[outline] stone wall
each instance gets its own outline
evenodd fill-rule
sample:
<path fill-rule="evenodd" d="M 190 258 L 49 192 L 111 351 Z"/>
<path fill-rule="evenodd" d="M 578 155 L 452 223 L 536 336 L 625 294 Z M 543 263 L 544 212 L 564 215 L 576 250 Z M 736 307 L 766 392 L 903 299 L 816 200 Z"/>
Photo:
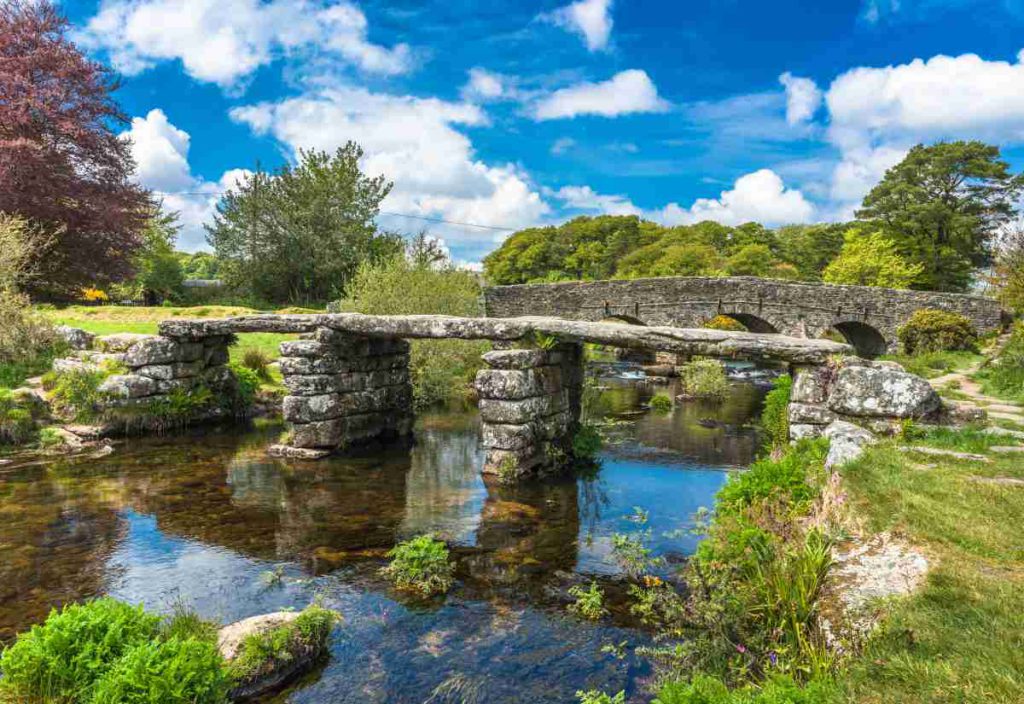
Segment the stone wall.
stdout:
<path fill-rule="evenodd" d="M 571 441 L 580 419 L 583 383 L 582 346 L 574 343 L 562 343 L 549 350 L 537 349 L 515 349 L 492 351 L 482 357 L 489 368 L 478 371 L 475 384 L 479 397 L 479 407 L 482 424 L 482 445 L 486 452 L 484 472 L 497 474 L 505 480 L 513 480 L 529 474 L 542 473 L 559 469 L 571 458 Z"/>
<path fill-rule="evenodd" d="M 126 338 L 123 349 L 118 349 L 118 336 L 103 338 L 107 352 L 101 355 L 126 366 L 127 373 L 108 376 L 98 389 L 104 396 L 105 412 L 129 430 L 157 429 L 169 420 L 164 416 L 173 409 L 165 406 L 173 392 L 194 392 L 202 386 L 211 392 L 211 401 L 193 410 L 192 417 L 183 416 L 172 421 L 181 424 L 201 420 L 210 420 L 229 415 L 234 405 L 237 392 L 234 376 L 228 368 L 228 346 L 234 342 L 233 336 L 223 335 L 196 340 L 162 337 Z"/>
<path fill-rule="evenodd" d="M 283 402 L 283 417 L 292 425 L 287 448 L 314 451 L 310 453 L 289 453 L 285 447 L 277 447 L 277 453 L 312 456 L 377 439 L 405 437 L 411 433 L 413 423 L 412 390 L 409 374 L 409 344 L 400 338 L 372 338 L 321 328 L 306 338 L 281 344 L 280 369 L 289 392 Z"/>
<path fill-rule="evenodd" d="M 907 372 L 895 362 L 871 362 L 855 357 L 849 357 L 827 365 L 802 366 L 795 369 L 788 415 L 791 439 L 821 436 L 831 424 L 837 421 L 850 422 L 880 434 L 894 434 L 900 431 L 903 422 L 909 419 L 922 422 L 940 422 L 946 410 L 940 398 L 927 380 Z"/>
<path fill-rule="evenodd" d="M 830 328 L 836 328 L 864 354 L 873 354 L 896 347 L 896 330 L 919 308 L 934 308 L 958 312 L 969 318 L 982 335 L 1000 328 L 1003 323 L 1003 311 L 997 301 L 988 298 L 956 294 L 794 282 L 746 277 L 667 277 L 616 281 L 573 282 L 492 287 L 485 290 L 486 313 L 489 317 L 552 316 L 574 320 L 598 321 L 614 319 L 646 325 L 664 325 L 685 328 L 699 327 L 708 319 L 721 313 L 738 319 L 752 332 L 776 332 L 791 336 L 816 338 Z"/>

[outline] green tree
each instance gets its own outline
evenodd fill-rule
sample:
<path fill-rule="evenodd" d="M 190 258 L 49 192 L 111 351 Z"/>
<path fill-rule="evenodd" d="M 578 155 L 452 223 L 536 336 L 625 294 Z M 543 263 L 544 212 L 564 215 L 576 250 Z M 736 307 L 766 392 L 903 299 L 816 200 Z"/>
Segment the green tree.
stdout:
<path fill-rule="evenodd" d="M 727 274 L 735 276 L 751 276 L 764 277 L 768 275 L 774 265 L 778 263 L 769 246 L 765 244 L 747 244 L 739 249 L 725 261 L 725 270 Z"/>
<path fill-rule="evenodd" d="M 178 252 L 177 254 L 185 279 L 198 279 L 209 280 L 218 278 L 220 263 L 214 255 L 208 252 L 198 252 L 192 253 Z"/>
<path fill-rule="evenodd" d="M 648 273 L 652 276 L 692 276 L 711 275 L 717 270 L 720 264 L 720 257 L 713 246 L 705 244 L 692 243 L 688 244 L 670 246 L 662 250 L 663 254 L 651 267 Z"/>
<path fill-rule="evenodd" d="M 857 229 L 851 229 L 846 235 L 844 244 L 840 253 L 826 268 L 823 273 L 823 280 L 828 283 L 899 288 L 909 288 L 925 270 L 922 265 L 909 263 L 900 255 L 894 242 L 880 232 L 864 234 Z"/>
<path fill-rule="evenodd" d="M 177 214 L 157 211 L 149 220 L 143 233 L 144 245 L 138 257 L 137 270 L 137 280 L 144 292 L 151 292 L 162 299 L 176 299 L 181 296 L 184 277 L 179 259 L 174 249 L 175 244 L 180 227 L 177 222 Z"/>
<path fill-rule="evenodd" d="M 381 176 L 372 178 L 362 174 L 358 165 L 364 151 L 352 141 L 332 154 L 321 151 L 301 151 L 297 166 L 284 166 L 272 174 L 259 169 L 222 197 L 207 237 L 221 263 L 221 275 L 227 284 L 258 299 L 276 303 L 320 303 L 341 296 L 360 264 L 393 254 L 402 246 L 396 236 L 379 233 L 374 221 L 380 205 L 393 186 Z"/>
<path fill-rule="evenodd" d="M 923 265 L 923 270 L 915 283 L 919 288 L 949 291 L 964 291 L 970 283 L 972 268 L 990 263 L 990 242 L 995 233 L 1015 215 L 1014 205 L 1024 190 L 1024 176 L 1012 175 L 998 148 L 978 141 L 958 141 L 915 146 L 901 162 L 887 171 L 883 179 L 865 198 L 857 217 L 884 231 L 907 262 Z"/>
<path fill-rule="evenodd" d="M 1017 222 L 1013 227 L 1008 229 L 1001 241 L 992 276 L 992 282 L 996 287 L 998 297 L 1009 308 L 1019 313 L 1024 312 L 1024 222 Z"/>
<path fill-rule="evenodd" d="M 842 248 L 845 232 L 849 229 L 849 225 L 844 223 L 830 223 L 832 224 L 792 225 L 781 227 L 776 232 L 780 258 L 795 267 L 798 273 L 798 278 L 804 280 L 820 280 L 823 271 L 830 261 L 836 257 Z"/>

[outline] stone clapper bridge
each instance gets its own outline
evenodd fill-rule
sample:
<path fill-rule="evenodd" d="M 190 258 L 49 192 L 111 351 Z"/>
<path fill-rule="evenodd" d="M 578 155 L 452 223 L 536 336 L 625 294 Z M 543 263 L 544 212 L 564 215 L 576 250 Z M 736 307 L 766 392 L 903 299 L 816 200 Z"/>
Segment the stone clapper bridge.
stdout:
<path fill-rule="evenodd" d="M 508 348 L 485 353 L 486 368 L 478 373 L 476 382 L 486 457 L 484 471 L 516 476 L 552 469 L 567 456 L 580 417 L 584 376 L 582 342 L 625 348 L 669 352 L 683 355 L 784 362 L 799 370 L 813 371 L 826 365 L 833 355 L 849 354 L 853 348 L 833 341 L 790 337 L 782 335 L 564 320 L 549 317 L 471 318 L 430 315 L 381 316 L 343 313 L 339 314 L 259 315 L 214 319 L 161 321 L 156 342 L 165 347 L 226 346 L 233 343 L 236 334 L 252 332 L 301 334 L 301 339 L 281 342 L 280 368 L 289 394 L 283 399 L 283 414 L 290 427 L 283 444 L 272 446 L 272 453 L 311 460 L 368 441 L 398 439 L 412 434 L 413 400 L 409 369 L 409 339 L 486 339 Z M 531 347 L 515 350 L 516 341 Z M 226 348 L 216 357 L 226 359 Z"/>

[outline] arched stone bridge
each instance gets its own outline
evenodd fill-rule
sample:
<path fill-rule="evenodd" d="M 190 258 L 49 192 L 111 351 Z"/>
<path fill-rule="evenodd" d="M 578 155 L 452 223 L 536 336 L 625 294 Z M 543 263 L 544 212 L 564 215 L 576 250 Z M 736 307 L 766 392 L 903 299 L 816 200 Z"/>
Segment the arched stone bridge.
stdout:
<path fill-rule="evenodd" d="M 141 403 L 154 400 L 153 393 L 167 393 L 174 388 L 227 383 L 227 348 L 241 332 L 300 333 L 303 339 L 282 342 L 280 368 L 289 392 L 283 401 L 284 418 L 292 426 L 283 443 L 273 449 L 278 454 L 312 459 L 366 441 L 407 436 L 412 431 L 413 403 L 409 371 L 409 339 L 488 339 L 510 347 L 519 340 L 521 349 L 500 349 L 483 355 L 486 366 L 476 378 L 486 459 L 485 470 L 515 476 L 557 464 L 571 452 L 571 441 L 580 417 L 583 381 L 582 343 L 588 342 L 624 348 L 732 358 L 772 360 L 810 369 L 824 364 L 833 356 L 853 351 L 846 345 L 830 341 L 753 333 L 564 320 L 544 317 L 498 318 L 463 318 L 444 316 L 373 316 L 354 314 L 262 315 L 206 320 L 163 320 L 159 336 L 136 344 L 125 356 L 131 373 L 118 377 L 117 385 Z"/>
<path fill-rule="evenodd" d="M 485 290 L 486 314 L 494 317 L 552 316 L 566 319 L 596 321 L 614 319 L 635 324 L 696 328 L 715 315 L 726 315 L 744 324 L 751 332 L 784 334 L 795 337 L 818 338 L 831 329 L 837 331 L 865 357 L 897 349 L 897 329 L 918 309 L 935 308 L 964 314 L 982 334 L 999 329 L 1005 322 L 1001 306 L 993 299 L 968 295 L 783 281 L 748 277 L 665 277 L 644 279 L 521 285 L 492 287 Z"/>

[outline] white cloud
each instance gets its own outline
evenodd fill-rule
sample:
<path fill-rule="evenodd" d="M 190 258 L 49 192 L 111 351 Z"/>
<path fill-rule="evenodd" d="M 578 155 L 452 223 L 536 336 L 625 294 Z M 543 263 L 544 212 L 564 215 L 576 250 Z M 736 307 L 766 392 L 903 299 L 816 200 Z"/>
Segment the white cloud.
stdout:
<path fill-rule="evenodd" d="M 779 78 L 780 83 L 785 87 L 786 97 L 786 120 L 789 125 L 799 125 L 812 119 L 822 103 L 823 94 L 813 80 L 794 76 L 788 72 L 784 72 Z"/>
<path fill-rule="evenodd" d="M 799 190 L 786 188 L 781 178 L 771 169 L 763 169 L 738 177 L 732 190 L 723 191 L 717 199 L 698 198 L 690 208 L 684 208 L 673 202 L 661 210 L 650 213 L 652 219 L 668 224 L 690 224 L 706 220 L 711 220 L 727 225 L 737 225 L 752 221 L 772 226 L 786 224 L 810 222 L 816 213 L 814 207 Z"/>
<path fill-rule="evenodd" d="M 460 92 L 465 100 L 480 102 L 494 100 L 509 96 L 509 89 L 505 86 L 506 81 L 505 77 L 478 67 L 469 70 L 469 79 Z"/>
<path fill-rule="evenodd" d="M 221 193 L 232 187 L 249 172 L 243 169 L 230 169 L 216 182 L 207 181 L 192 174 L 188 162 L 190 135 L 171 124 L 162 109 L 153 109 L 144 117 L 133 117 L 130 128 L 120 136 L 131 140 L 131 153 L 137 165 L 135 182 L 153 191 L 166 210 L 178 212 L 180 228 L 178 247 L 188 251 L 205 248 L 205 231 L 202 224 L 211 222 L 213 212 Z"/>
<path fill-rule="evenodd" d="M 999 144 L 1024 143 L 1024 54 L 1023 50 L 1014 62 L 985 60 L 972 53 L 954 57 L 939 55 L 926 60 L 917 59 L 906 64 L 878 68 L 858 67 L 844 73 L 833 81 L 825 97 L 830 119 L 828 138 L 841 152 L 841 160 L 833 173 L 832 198 L 846 204 L 859 201 L 884 174 L 885 170 L 899 161 L 913 144 L 944 139 L 980 139 Z"/>
<path fill-rule="evenodd" d="M 405 72 L 411 68 L 410 48 L 402 43 L 389 48 L 368 42 L 367 18 L 358 7 L 346 2 L 326 6 L 323 0 L 116 0 L 102 0 L 98 12 L 74 38 L 89 50 L 106 50 L 115 68 L 128 75 L 140 73 L 162 61 L 180 60 L 187 74 L 198 80 L 233 88 L 259 68 L 279 57 L 301 52 L 319 52 L 340 57 L 365 72 L 386 75 Z"/>
<path fill-rule="evenodd" d="M 333 150 L 351 138 L 366 151 L 361 167 L 369 174 L 384 174 L 396 184 L 382 207 L 387 211 L 497 227 L 521 228 L 536 223 L 549 209 L 522 168 L 514 164 L 490 165 L 476 158 L 471 142 L 457 127 L 487 124 L 487 117 L 479 107 L 470 103 L 369 92 L 362 88 L 344 86 L 328 88 L 272 103 L 263 103 L 232 109 L 231 118 L 248 125 L 256 133 L 269 134 L 286 146 L 293 155 L 301 148 Z M 430 224 L 431 233 L 444 239 L 458 257 L 478 256 L 491 249 L 502 236 L 485 229 Z M 386 225 L 408 232 L 419 228 L 421 221 L 381 218 Z"/>
<path fill-rule="evenodd" d="M 170 123 L 162 110 L 153 108 L 145 117 L 132 118 L 130 129 L 121 136 L 131 140 L 132 155 L 137 165 L 136 181 L 145 187 L 158 191 L 177 191 L 189 187 L 193 181 L 187 159 L 188 155 L 190 136 Z"/>
<path fill-rule="evenodd" d="M 593 52 L 607 48 L 613 24 L 611 13 L 612 0 L 579 0 L 549 13 L 540 16 L 541 20 L 550 22 L 580 35 L 584 40 L 589 51 Z"/>
<path fill-rule="evenodd" d="M 532 108 L 531 113 L 535 120 L 546 120 L 575 117 L 579 115 L 597 115 L 609 117 L 633 113 L 663 112 L 669 108 L 668 103 L 659 97 L 657 89 L 645 71 L 633 69 L 620 72 L 607 81 L 596 83 L 586 82 L 560 89 L 539 100 Z"/>
<path fill-rule="evenodd" d="M 594 191 L 588 186 L 565 186 L 555 191 L 551 191 L 550 195 L 564 203 L 568 208 L 595 212 L 602 214 L 615 215 L 643 215 L 641 209 L 634 205 L 627 197 L 619 195 L 603 195 Z"/>

